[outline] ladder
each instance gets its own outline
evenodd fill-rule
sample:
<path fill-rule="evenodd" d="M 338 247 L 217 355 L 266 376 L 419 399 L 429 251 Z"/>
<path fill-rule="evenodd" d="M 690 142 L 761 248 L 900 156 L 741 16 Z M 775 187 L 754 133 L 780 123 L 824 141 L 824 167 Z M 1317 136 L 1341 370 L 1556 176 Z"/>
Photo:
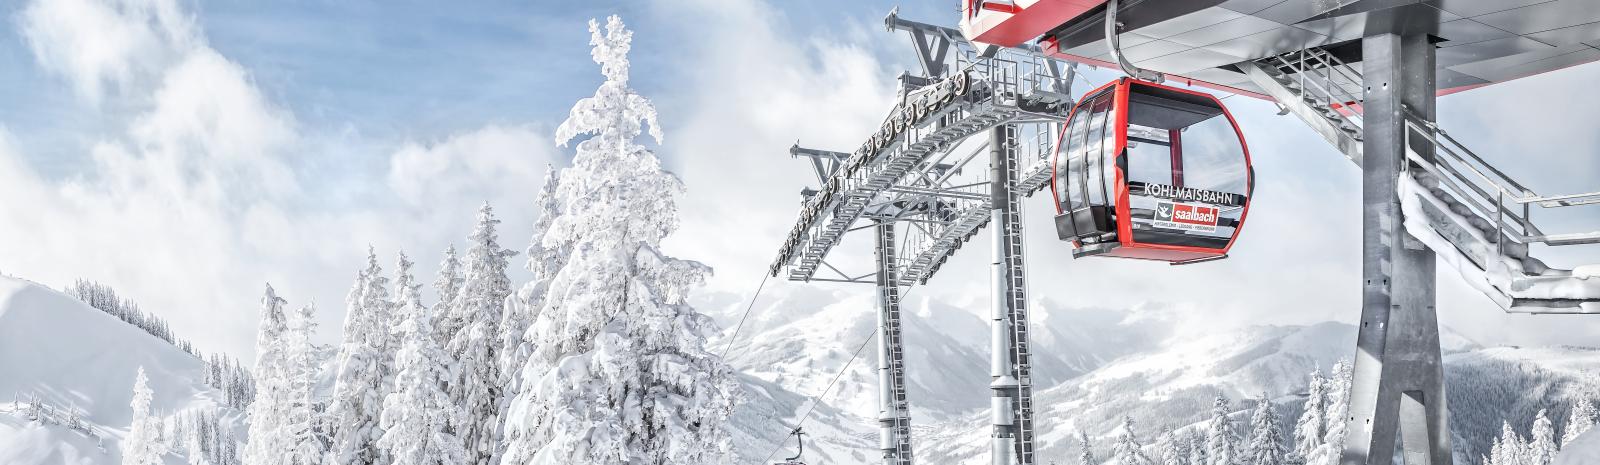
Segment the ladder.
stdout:
<path fill-rule="evenodd" d="M 1437 149 L 1431 160 L 1408 149 L 1409 166 L 1401 181 L 1403 215 L 1406 231 L 1439 254 L 1440 259 L 1458 270 L 1465 279 L 1510 313 L 1600 313 L 1600 266 L 1592 265 L 1572 270 L 1554 268 L 1529 254 L 1533 245 L 1558 246 L 1600 244 L 1600 231 L 1547 235 L 1531 218 L 1534 206 L 1546 209 L 1600 204 L 1600 192 L 1553 196 L 1541 196 L 1494 167 L 1434 123 L 1409 112 L 1405 116 L 1409 137 L 1422 137 Z M 1359 70 L 1318 47 L 1238 65 L 1245 74 L 1280 105 L 1285 113 L 1293 113 L 1355 163 L 1360 166 L 1362 145 L 1361 118 L 1362 76 Z"/>
<path fill-rule="evenodd" d="M 1016 182 L 1020 174 L 1018 155 L 1019 148 L 1016 125 L 1005 125 L 1003 142 L 1007 159 L 1006 167 L 1008 183 L 1006 195 L 1007 207 L 1003 214 L 1004 246 L 1003 267 L 1007 274 L 1006 279 L 1012 336 L 1012 355 L 1014 375 L 1018 383 L 1018 390 L 1013 400 L 1014 424 L 1016 429 L 1015 448 L 1018 465 L 1033 465 L 1035 452 L 1031 376 L 1031 363 L 1028 347 L 1027 295 L 1025 291 L 1025 280 L 1024 243 L 1021 199 L 1030 192 Z"/>
<path fill-rule="evenodd" d="M 893 222 L 884 222 L 876 225 L 879 272 L 879 288 L 880 308 L 884 312 L 881 330 L 887 356 L 885 361 L 889 371 L 891 405 L 886 406 L 880 421 L 886 423 L 893 433 L 892 463 L 896 465 L 912 465 L 911 431 L 909 409 L 905 387 L 905 363 L 901 314 L 899 303 L 899 290 L 898 267 L 896 263 L 896 240 Z"/>

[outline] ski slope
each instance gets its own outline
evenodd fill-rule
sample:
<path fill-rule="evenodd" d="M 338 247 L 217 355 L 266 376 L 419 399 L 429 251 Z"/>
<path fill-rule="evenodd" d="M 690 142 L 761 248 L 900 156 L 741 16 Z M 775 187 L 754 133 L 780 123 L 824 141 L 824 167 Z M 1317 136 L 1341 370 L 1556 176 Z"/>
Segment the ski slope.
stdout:
<path fill-rule="evenodd" d="M 153 392 L 153 412 L 163 416 L 190 409 L 221 409 L 236 433 L 244 430 L 239 413 L 222 407 L 222 393 L 204 385 L 202 361 L 145 332 L 59 292 L 25 280 L 0 275 L 0 463 L 10 465 L 57 464 L 120 464 L 118 441 L 125 434 L 131 418 L 130 401 L 136 370 L 143 366 Z M 84 412 L 89 427 L 103 442 L 80 431 L 24 419 L 12 398 L 30 393 L 41 396 L 47 404 L 60 407 L 74 406 Z M 176 454 L 168 454 L 165 461 L 176 464 L 185 462 Z"/>

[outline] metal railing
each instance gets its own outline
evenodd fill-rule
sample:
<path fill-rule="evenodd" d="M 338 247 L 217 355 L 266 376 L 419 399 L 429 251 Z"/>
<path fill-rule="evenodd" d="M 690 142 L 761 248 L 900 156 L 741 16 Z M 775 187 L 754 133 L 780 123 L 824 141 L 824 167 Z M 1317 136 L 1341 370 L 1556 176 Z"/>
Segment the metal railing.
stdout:
<path fill-rule="evenodd" d="M 1532 207 L 1553 208 L 1600 204 L 1600 191 L 1576 194 L 1542 196 L 1518 182 L 1480 157 L 1433 122 L 1428 121 L 1408 111 L 1406 117 L 1406 123 L 1412 134 L 1417 134 L 1433 143 L 1437 149 L 1435 158 L 1431 163 L 1413 157 L 1413 161 L 1439 178 L 1441 187 L 1448 190 L 1460 201 L 1481 218 L 1494 223 L 1499 234 L 1520 243 L 1541 243 L 1554 246 L 1600 243 L 1600 231 L 1551 235 L 1543 232 L 1532 220 Z"/>

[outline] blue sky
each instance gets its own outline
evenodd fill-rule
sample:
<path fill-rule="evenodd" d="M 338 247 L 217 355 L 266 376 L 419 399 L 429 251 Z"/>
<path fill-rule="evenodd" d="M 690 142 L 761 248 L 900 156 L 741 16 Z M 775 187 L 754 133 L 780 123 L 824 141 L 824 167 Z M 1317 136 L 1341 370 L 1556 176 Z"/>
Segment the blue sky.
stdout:
<path fill-rule="evenodd" d="M 907 39 L 883 31 L 881 20 L 895 2 L 735 0 L 551 2 L 292 1 L 59 0 L 5 2 L 0 11 L 0 215 L 20 221 L 0 230 L 0 271 L 59 286 L 79 277 L 107 281 L 165 316 L 203 347 L 248 353 L 261 284 L 269 281 L 295 305 L 315 300 L 324 316 L 324 339 L 331 339 L 343 315 L 343 297 L 370 243 L 387 269 L 400 248 L 412 253 L 421 281 L 431 281 L 440 250 L 468 234 L 474 207 L 490 200 L 505 220 L 503 243 L 514 250 L 525 247 L 533 214 L 532 197 L 548 164 L 560 167 L 571 153 L 549 139 L 573 102 L 591 93 L 600 80 L 587 48 L 587 20 L 619 13 L 635 33 L 632 86 L 658 104 L 666 137 L 658 152 L 691 189 L 683 201 L 684 229 L 667 243 L 670 253 L 707 262 L 718 270 L 706 293 L 708 305 L 723 305 L 749 293 L 789 227 L 808 173 L 785 152 L 794 141 L 821 148 L 848 149 L 870 132 L 893 99 L 893 78 L 914 63 Z M 1245 128 L 1262 182 L 1250 225 L 1232 259 L 1204 271 L 1101 260 L 1075 261 L 1051 235 L 1046 201 L 1032 199 L 1029 222 L 1035 290 L 1054 305 L 1124 307 L 1185 313 L 1215 324 L 1294 323 L 1354 319 L 1359 301 L 1358 171 L 1291 117 L 1279 117 L 1267 102 L 1234 97 L 1226 100 Z M 1600 76 L 1600 68 L 1588 65 L 1441 99 L 1444 126 L 1545 193 L 1593 190 L 1600 173 L 1600 134 L 1584 122 L 1600 120 L 1596 96 L 1579 90 Z M 1565 343 L 1600 336 L 1600 322 L 1589 319 L 1508 317 L 1442 270 L 1440 290 L 1444 323 L 1484 342 Z M 982 306 L 987 296 L 987 248 L 980 237 L 919 295 Z M 903 18 L 953 25 L 954 0 L 901 4 Z M 1552 215 L 1561 226 L 1594 228 L 1582 212 Z M 1569 266 L 1600 257 L 1588 251 L 1551 260 Z M 870 256 L 860 247 L 845 250 L 841 262 L 861 264 Z M 1086 74 L 1095 85 L 1114 75 L 1099 69 Z"/>

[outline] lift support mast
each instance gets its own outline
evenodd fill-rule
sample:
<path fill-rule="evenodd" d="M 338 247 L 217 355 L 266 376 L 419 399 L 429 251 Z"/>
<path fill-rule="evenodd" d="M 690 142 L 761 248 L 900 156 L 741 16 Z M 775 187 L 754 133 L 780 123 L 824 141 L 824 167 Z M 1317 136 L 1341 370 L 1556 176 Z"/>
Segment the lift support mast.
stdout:
<path fill-rule="evenodd" d="M 1041 56 L 1035 48 L 974 47 L 957 30 L 904 20 L 892 12 L 885 20 L 888 30 L 908 32 L 922 67 L 920 75 L 902 76 L 902 98 L 880 131 L 852 153 L 793 147 L 790 154 L 811 159 L 821 187 L 807 190 L 799 220 L 769 271 L 775 276 L 785 271 L 789 280 L 875 284 L 879 319 L 880 448 L 885 465 L 911 465 L 912 456 L 899 297 L 901 288 L 926 282 L 954 252 L 986 225 L 993 225 L 991 402 L 994 464 L 1034 464 L 1034 428 L 1020 201 L 1049 183 L 1048 156 L 1057 124 L 1070 108 L 1071 64 Z M 825 260 L 847 232 L 872 228 L 876 269 L 866 274 L 845 273 Z M 986 180 L 958 176 L 985 151 L 990 164 Z M 985 144 L 964 144 L 979 135 L 987 135 Z M 869 226 L 853 226 L 859 220 L 868 220 Z"/>
<path fill-rule="evenodd" d="M 1451 53 L 1454 69 L 1440 75 L 1439 38 L 1469 44 L 1482 30 L 1443 25 L 1440 6 L 1414 2 L 1317 3 L 1287 0 L 1277 9 L 1234 11 L 1219 2 L 1159 0 L 1121 7 L 1133 32 L 1147 34 L 1140 52 L 1169 51 L 1167 55 L 1130 57 L 1182 82 L 1272 100 L 1304 122 L 1363 170 L 1363 297 L 1343 465 L 1387 465 L 1398 440 L 1407 465 L 1452 463 L 1436 305 L 1436 266 L 1442 256 L 1506 311 L 1524 313 L 1600 313 L 1600 287 L 1587 285 L 1593 274 L 1552 268 L 1529 256 L 1530 247 L 1600 244 L 1600 232 L 1545 234 L 1530 220 L 1530 204 L 1546 208 L 1600 204 L 1600 192 L 1540 198 L 1452 139 L 1435 124 L 1435 95 L 1509 80 L 1600 56 L 1583 50 L 1522 51 L 1474 48 L 1475 53 Z M 988 2 L 973 0 L 964 11 L 963 26 L 994 27 L 997 13 L 1023 19 L 1008 42 L 988 46 L 967 41 L 961 31 L 888 17 L 888 29 L 910 33 L 924 74 L 902 77 L 902 100 L 879 131 L 853 153 L 793 147 L 790 154 L 812 158 L 821 188 L 807 191 L 798 220 L 769 271 L 795 281 L 874 283 L 878 289 L 882 446 L 885 464 L 910 465 L 911 445 L 898 302 L 899 288 L 923 283 L 980 228 L 993 223 L 991 342 L 992 452 L 995 465 L 1034 464 L 1032 400 L 1020 201 L 1049 183 L 1053 136 L 1071 104 L 1072 67 L 1059 59 L 1098 65 L 1095 24 L 1106 21 L 1102 0 Z M 877 269 L 862 275 L 848 274 L 827 263 L 827 255 L 847 232 L 868 228 L 875 230 Z M 1587 8 L 1561 0 L 1509 10 L 1474 10 L 1481 1 L 1461 1 L 1456 16 L 1548 22 L 1562 16 L 1541 11 Z M 952 179 L 984 149 L 990 154 L 989 179 L 964 185 Z M 1212 46 L 1193 42 L 1198 36 L 1238 37 Z M 989 143 L 973 149 L 962 142 L 982 132 Z M 1059 16 L 1073 22 L 1051 30 L 1045 19 Z M 1361 69 L 1345 64 L 1341 56 L 1359 56 Z M 1046 29 L 1038 45 L 1025 42 Z M 839 277 L 817 276 L 826 269 Z"/>

